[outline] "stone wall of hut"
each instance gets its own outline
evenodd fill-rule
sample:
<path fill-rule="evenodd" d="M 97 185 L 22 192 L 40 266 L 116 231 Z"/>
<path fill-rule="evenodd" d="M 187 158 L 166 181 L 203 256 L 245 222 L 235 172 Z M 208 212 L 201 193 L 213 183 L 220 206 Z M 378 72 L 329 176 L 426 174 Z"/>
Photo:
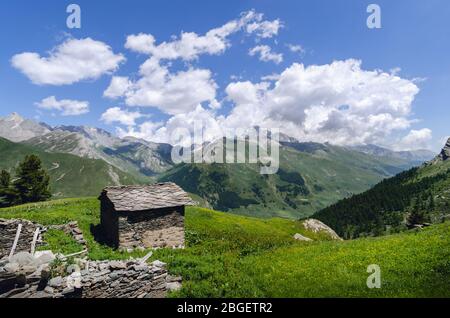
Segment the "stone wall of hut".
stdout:
<path fill-rule="evenodd" d="M 118 219 L 119 247 L 124 249 L 133 248 L 183 248 L 185 243 L 184 218 L 184 207 L 178 207 L 176 208 L 171 208 L 155 210 L 132 212 L 118 212 Z"/>

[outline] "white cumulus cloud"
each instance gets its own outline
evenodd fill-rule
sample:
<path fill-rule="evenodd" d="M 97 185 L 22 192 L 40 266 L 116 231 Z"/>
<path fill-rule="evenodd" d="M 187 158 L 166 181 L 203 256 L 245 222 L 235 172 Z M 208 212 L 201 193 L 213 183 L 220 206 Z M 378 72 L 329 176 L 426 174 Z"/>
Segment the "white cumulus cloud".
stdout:
<path fill-rule="evenodd" d="M 246 32 L 251 34 L 254 33 L 259 37 L 262 38 L 271 38 L 276 35 L 277 35 L 279 31 L 283 26 L 283 25 L 279 19 L 278 19 L 271 21 L 261 21 L 262 19 L 262 15 L 259 21 L 253 22 L 248 24 L 246 28 Z"/>
<path fill-rule="evenodd" d="M 267 62 L 273 62 L 277 64 L 281 63 L 283 60 L 283 55 L 280 53 L 273 53 L 271 47 L 270 47 L 266 45 L 259 45 L 249 50 L 249 55 L 252 56 L 259 55 L 259 59 L 262 61 Z"/>
<path fill-rule="evenodd" d="M 206 69 L 197 69 L 191 68 L 185 71 L 180 71 L 176 73 L 171 73 L 167 66 L 160 65 L 159 61 L 153 58 L 149 58 L 140 68 L 140 73 L 141 77 L 137 81 L 131 82 L 124 78 L 119 78 L 113 77 L 111 84 L 104 94 L 105 96 L 114 97 L 124 96 L 127 106 L 154 107 L 160 109 L 162 112 L 173 115 L 188 112 L 194 110 L 199 104 L 206 103 L 213 108 L 218 108 L 220 105 L 215 98 L 217 86 L 210 71 Z"/>
<path fill-rule="evenodd" d="M 128 127 L 128 129 L 117 128 L 119 136 L 124 137 L 129 136 L 162 143 L 179 144 L 186 146 L 191 146 L 191 140 L 189 136 L 194 136 L 194 131 L 202 133 L 195 135 L 197 136 L 202 135 L 205 141 L 210 141 L 223 136 L 223 128 L 218 120 L 212 112 L 200 106 L 190 112 L 176 115 L 171 117 L 166 123 L 147 121 L 136 127 Z M 184 130 L 187 134 L 189 138 L 180 140 L 177 138 L 180 130 Z"/>
<path fill-rule="evenodd" d="M 430 141 L 432 140 L 432 131 L 427 128 L 417 130 L 412 130 L 405 136 L 404 136 L 396 146 L 396 149 L 401 150 L 411 150 L 428 149 L 430 145 Z"/>
<path fill-rule="evenodd" d="M 89 102 L 86 101 L 70 100 L 69 99 L 57 100 L 54 95 L 46 98 L 39 102 L 34 104 L 41 109 L 58 111 L 63 116 L 73 116 L 85 114 L 89 112 Z"/>
<path fill-rule="evenodd" d="M 328 142 L 339 145 L 369 144 L 393 144 L 393 134 L 409 129 L 414 120 L 410 118 L 412 114 L 411 107 L 419 88 L 410 80 L 401 78 L 396 75 L 378 70 L 371 71 L 362 69 L 360 60 L 336 61 L 330 64 L 305 66 L 296 62 L 276 76 L 272 77 L 270 82 L 260 82 L 242 81 L 230 83 L 226 88 L 227 99 L 232 102 L 233 107 L 228 115 L 217 116 L 214 112 L 198 105 L 189 111 L 175 113 L 168 121 L 155 123 L 149 121 L 139 126 L 121 130 L 122 135 L 129 135 L 160 142 L 171 142 L 170 135 L 179 127 L 192 130 L 196 121 L 202 122 L 205 140 L 212 140 L 221 136 L 225 129 L 245 129 L 257 126 L 268 128 L 278 128 L 284 133 L 303 141 Z M 418 131 L 412 131 L 398 143 L 398 147 L 403 149 L 424 147 L 431 136 L 431 131 L 426 129 Z"/>
<path fill-rule="evenodd" d="M 412 81 L 378 70 L 372 71 L 362 70 L 360 61 L 350 59 L 323 65 L 313 65 L 306 67 L 302 64 L 295 63 L 283 71 L 273 84 L 244 82 L 231 83 L 227 89 L 228 97 L 233 101 L 235 106 L 225 121 L 225 126 L 240 127 L 251 127 L 255 125 L 278 128 L 292 136 L 303 140 L 341 144 L 376 143 L 382 141 L 394 131 L 406 129 L 411 125 L 411 105 L 419 89 Z"/>
<path fill-rule="evenodd" d="M 26 52 L 12 56 L 11 64 L 29 78 L 34 84 L 41 85 L 66 85 L 75 83 L 84 80 L 96 79 L 105 74 L 109 74 L 117 70 L 120 64 L 126 60 L 122 54 L 114 54 L 111 48 L 105 43 L 88 38 L 83 39 L 69 39 L 58 46 L 52 49 L 47 57 L 40 56 L 38 53 Z"/>
<path fill-rule="evenodd" d="M 294 53 L 298 53 L 302 54 L 305 53 L 305 49 L 300 45 L 296 44 L 286 44 L 286 45 L 289 49 L 290 51 Z"/>
<path fill-rule="evenodd" d="M 189 62 L 197 59 L 202 55 L 219 55 L 224 53 L 231 45 L 229 37 L 237 32 L 241 32 L 254 34 L 258 37 L 271 37 L 277 34 L 282 25 L 279 20 L 271 21 L 265 20 L 263 15 L 252 10 L 241 14 L 239 18 L 230 21 L 218 27 L 211 29 L 202 35 L 192 32 L 181 32 L 180 37 L 174 37 L 170 40 L 158 43 L 153 35 L 142 33 L 129 35 L 124 46 L 129 50 L 150 56 L 139 68 L 139 77 L 135 80 L 131 80 L 125 77 L 113 77 L 109 86 L 104 93 L 104 97 L 115 98 L 123 98 L 127 106 L 150 107 L 157 108 L 166 114 L 175 115 L 192 112 L 199 106 L 217 110 L 223 105 L 215 98 L 218 87 L 210 70 L 206 69 L 196 68 L 190 65 L 185 70 L 171 71 L 170 61 L 178 59 Z M 267 56 L 263 57 L 279 59 L 280 55 Z"/>
<path fill-rule="evenodd" d="M 128 126 L 135 126 L 136 124 L 136 120 L 145 116 L 139 112 L 135 112 L 124 110 L 118 107 L 113 107 L 108 109 L 101 115 L 101 120 L 108 124 L 117 123 Z"/>
<path fill-rule="evenodd" d="M 263 15 L 252 10 L 252 11 L 242 13 L 239 19 L 232 20 L 221 26 L 210 30 L 203 35 L 199 35 L 194 32 L 182 32 L 180 36 L 170 41 L 157 44 L 155 37 L 151 34 L 140 33 L 128 36 L 125 46 L 126 48 L 139 53 L 150 55 L 156 59 L 161 60 L 165 59 L 169 60 L 182 59 L 187 61 L 196 60 L 201 54 L 217 55 L 221 54 L 232 45 L 227 37 L 245 28 L 248 33 L 255 33 L 259 36 L 264 38 L 271 37 L 277 34 L 281 24 L 280 20 L 270 21 L 263 20 Z"/>
<path fill-rule="evenodd" d="M 109 87 L 104 91 L 104 97 L 112 98 L 116 98 L 120 97 L 125 94 L 132 84 L 128 77 L 114 76 L 113 76 L 110 83 Z"/>

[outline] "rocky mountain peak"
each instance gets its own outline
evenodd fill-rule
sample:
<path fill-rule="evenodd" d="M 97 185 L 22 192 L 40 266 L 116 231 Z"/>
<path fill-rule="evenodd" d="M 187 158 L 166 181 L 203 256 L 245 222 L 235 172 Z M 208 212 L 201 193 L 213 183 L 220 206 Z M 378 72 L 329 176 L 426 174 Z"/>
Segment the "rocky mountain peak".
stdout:
<path fill-rule="evenodd" d="M 13 113 L 8 116 L 3 118 L 0 117 L 0 137 L 5 138 L 14 142 L 19 142 L 27 140 L 34 137 L 42 135 L 47 133 L 51 130 L 48 126 L 40 124 L 30 120 L 25 119 L 16 113 Z"/>
<path fill-rule="evenodd" d="M 6 118 L 7 121 L 22 122 L 24 121 L 24 118 L 19 115 L 18 113 L 14 112 L 12 113 L 7 117 Z"/>
<path fill-rule="evenodd" d="M 443 161 L 450 159 L 450 139 L 449 137 L 446 144 L 442 150 L 439 156 L 440 156 Z"/>
<path fill-rule="evenodd" d="M 429 163 L 434 164 L 436 164 L 440 162 L 450 160 L 450 138 L 449 138 L 438 156 Z"/>

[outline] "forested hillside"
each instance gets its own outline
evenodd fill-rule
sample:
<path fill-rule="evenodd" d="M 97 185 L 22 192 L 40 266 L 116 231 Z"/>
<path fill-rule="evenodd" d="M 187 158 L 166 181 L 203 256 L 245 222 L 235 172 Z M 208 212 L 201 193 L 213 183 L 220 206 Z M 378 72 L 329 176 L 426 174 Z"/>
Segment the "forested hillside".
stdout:
<path fill-rule="evenodd" d="M 343 200 L 316 213 L 315 217 L 329 225 L 345 238 L 352 238 L 363 235 L 379 235 L 388 232 L 394 232 L 404 229 L 412 223 L 438 223 L 448 218 L 450 211 L 450 161 L 445 161 L 427 165 L 404 172 L 392 178 L 384 180 L 368 191 Z"/>

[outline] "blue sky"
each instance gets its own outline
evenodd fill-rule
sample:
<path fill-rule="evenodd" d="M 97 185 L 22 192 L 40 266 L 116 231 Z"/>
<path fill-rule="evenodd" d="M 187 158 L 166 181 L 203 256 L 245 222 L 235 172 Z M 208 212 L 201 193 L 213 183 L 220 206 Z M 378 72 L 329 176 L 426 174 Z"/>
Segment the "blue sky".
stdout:
<path fill-rule="evenodd" d="M 137 136 L 161 141 L 176 125 L 189 125 L 189 120 L 197 116 L 212 124 L 210 131 L 214 136 L 214 125 L 245 126 L 255 124 L 257 119 L 266 125 L 279 125 L 298 138 L 340 143 L 374 142 L 404 149 L 418 147 L 415 143 L 437 150 L 442 146 L 443 139 L 450 135 L 448 127 L 450 91 L 450 29 L 447 25 L 450 14 L 450 2 L 443 0 L 419 1 L 398 0 L 394 1 L 297 1 L 119 1 L 72 1 L 82 8 L 82 29 L 67 29 L 66 22 L 68 1 L 50 1 L 12 1 L 3 3 L 0 12 L 0 36 L 3 42 L 0 54 L 0 117 L 15 111 L 28 118 L 35 118 L 53 125 L 90 125 Z M 125 97 L 110 98 L 103 96 L 113 76 L 128 77 L 134 85 L 147 76 L 139 73 L 140 66 L 155 54 L 136 48 L 124 48 L 128 36 L 142 34 L 154 36 L 156 44 L 173 41 L 173 35 L 180 37 L 181 32 L 193 32 L 200 36 L 231 21 L 235 21 L 251 10 L 265 16 L 248 23 L 280 22 L 282 27 L 268 37 L 245 31 L 247 26 L 225 37 L 226 49 L 212 53 L 207 49 L 193 58 L 159 58 L 157 72 L 163 67 L 169 77 L 196 70 L 210 71 L 195 86 L 180 88 L 170 81 L 158 88 L 145 86 L 140 88 L 154 91 L 166 100 L 171 98 L 174 92 L 179 93 L 182 101 L 201 101 L 202 111 L 188 104 L 174 111 L 172 104 L 143 101 L 136 88 Z M 112 56 L 122 56 L 124 60 L 95 77 L 81 76 L 72 83 L 33 83 L 23 70 L 35 67 L 22 62 L 20 67 L 13 66 L 12 58 L 25 52 L 37 53 L 43 59 L 64 42 L 91 38 L 110 47 Z M 47 110 L 35 104 L 53 95 L 57 101 L 89 102 L 89 112 L 65 117 L 59 109 Z M 382 29 L 368 29 L 366 8 L 371 3 L 377 3 L 382 9 Z M 133 118 L 131 122 L 100 119 L 112 107 Z M 282 61 L 274 59 L 261 60 L 261 51 L 256 50 L 253 56 L 249 53 L 254 47 L 269 47 L 272 54 L 282 54 Z M 361 110 L 362 105 L 370 98 L 389 105 L 380 110 Z M 352 84 L 363 81 L 368 93 L 354 92 Z M 295 91 L 297 86 L 290 84 L 288 69 L 294 73 L 300 93 Z M 338 76 L 348 71 L 354 82 L 342 84 L 346 79 Z M 313 93 L 301 91 L 303 86 L 316 85 Z M 244 92 L 258 92 L 253 99 L 241 97 Z M 355 66 L 349 59 L 360 60 L 362 64 L 354 71 Z M 302 52 L 290 50 L 289 45 L 301 46 Z M 312 65 L 325 66 L 317 75 Z M 279 74 L 277 79 L 260 79 L 271 74 Z M 392 89 L 390 93 L 378 98 L 376 94 Z M 413 101 L 397 107 L 412 95 Z M 293 67 L 294 63 L 302 64 L 305 70 Z M 342 86 L 343 92 L 328 91 Z M 310 108 L 308 102 L 317 103 L 316 108 Z M 212 100 L 219 102 L 220 106 L 211 106 Z M 333 61 L 341 61 L 343 65 L 332 65 Z M 348 114 L 338 111 L 350 107 Z M 245 83 L 249 85 L 229 85 L 233 83 Z M 419 91 L 410 90 L 414 84 Z M 395 77 L 403 81 L 397 85 Z M 370 126 L 363 130 L 365 121 Z M 393 77 L 385 80 L 383 74 Z"/>

